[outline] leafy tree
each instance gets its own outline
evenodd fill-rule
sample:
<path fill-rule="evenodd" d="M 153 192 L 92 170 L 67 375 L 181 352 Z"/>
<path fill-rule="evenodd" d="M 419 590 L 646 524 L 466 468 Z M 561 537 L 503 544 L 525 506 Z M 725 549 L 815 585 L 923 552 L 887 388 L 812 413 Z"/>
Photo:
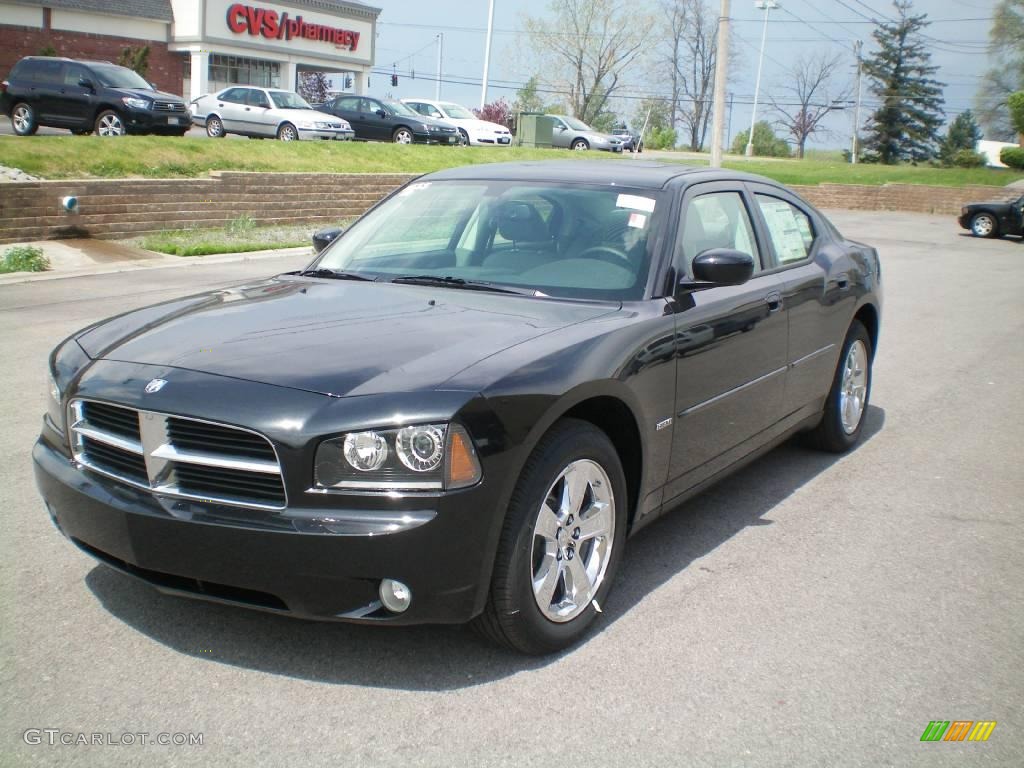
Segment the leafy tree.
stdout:
<path fill-rule="evenodd" d="M 864 71 L 870 81 L 870 91 L 881 104 L 868 120 L 868 135 L 864 143 L 866 154 L 885 164 L 893 164 L 902 160 L 921 161 L 934 157 L 939 140 L 938 131 L 943 121 L 943 85 L 932 77 L 938 68 L 930 63 L 931 57 L 921 32 L 929 25 L 925 14 L 911 15 L 911 0 L 896 0 L 897 20 L 877 25 L 873 34 L 879 50 L 864 61 Z"/>
<path fill-rule="evenodd" d="M 299 74 L 298 83 L 298 93 L 308 102 L 312 104 L 321 104 L 327 101 L 330 88 L 330 82 L 326 74 L 322 72 L 303 72 Z"/>
<path fill-rule="evenodd" d="M 677 142 L 677 131 L 672 127 L 671 106 L 671 101 L 667 99 L 647 98 L 641 101 L 637 107 L 632 119 L 632 126 L 635 132 L 643 131 L 646 121 L 646 131 L 644 137 L 644 146 L 651 149 L 669 149 L 674 148 Z"/>
<path fill-rule="evenodd" d="M 547 102 L 543 96 L 548 95 L 540 93 L 540 83 L 537 75 L 533 75 L 527 81 L 517 92 L 513 108 L 516 114 L 524 112 L 541 113 L 561 113 L 565 111 L 564 105 L 554 102 Z"/>
<path fill-rule="evenodd" d="M 135 48 L 127 47 L 122 50 L 118 60 L 118 64 L 131 69 L 141 76 L 145 78 L 149 64 L 150 47 L 147 45 Z"/>
<path fill-rule="evenodd" d="M 497 100 L 484 105 L 480 110 L 473 110 L 479 119 L 503 125 L 513 131 L 515 124 L 515 119 L 512 106 L 503 98 Z"/>
<path fill-rule="evenodd" d="M 791 156 L 790 148 L 786 141 L 776 136 L 770 123 L 766 121 L 759 121 L 754 125 L 753 151 L 755 156 L 786 157 Z M 749 130 L 744 130 L 736 135 L 730 151 L 735 154 L 744 154 L 746 146 L 748 142 Z"/>
<path fill-rule="evenodd" d="M 990 57 L 992 65 L 982 80 L 977 97 L 977 105 L 980 118 L 988 133 L 994 139 L 1012 140 L 1013 136 L 1007 100 L 1011 93 L 1024 90 L 1024 0 L 1000 0 L 994 9 L 990 37 Z"/>
<path fill-rule="evenodd" d="M 624 77 L 641 53 L 651 25 L 638 14 L 636 6 L 609 0 L 550 0 L 549 7 L 551 14 L 545 17 L 526 16 L 524 24 L 530 40 L 542 60 L 543 69 L 553 89 L 565 94 L 571 113 L 588 124 L 594 122 L 606 108 L 608 102 L 624 85 Z"/>
<path fill-rule="evenodd" d="M 967 110 L 955 118 L 950 125 L 946 135 L 942 141 L 939 152 L 939 158 L 943 165 L 954 165 L 957 157 L 960 152 L 965 150 L 973 153 L 978 142 L 981 138 L 981 131 L 971 111 Z"/>
<path fill-rule="evenodd" d="M 1000 153 L 1000 159 L 1002 163 L 1012 168 L 1019 170 L 1024 170 L 1024 147 L 1004 147 Z"/>
<path fill-rule="evenodd" d="M 1009 111 L 1011 124 L 1013 128 L 1017 133 L 1020 146 L 1024 146 L 1024 91 L 1020 91 L 1010 95 L 1007 100 L 1007 104 Z"/>

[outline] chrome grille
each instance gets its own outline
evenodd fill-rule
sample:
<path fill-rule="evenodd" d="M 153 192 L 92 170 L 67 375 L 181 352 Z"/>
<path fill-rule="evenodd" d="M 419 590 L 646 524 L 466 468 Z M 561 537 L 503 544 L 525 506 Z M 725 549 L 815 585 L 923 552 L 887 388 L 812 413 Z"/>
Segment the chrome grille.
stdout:
<path fill-rule="evenodd" d="M 181 113 L 185 112 L 185 106 L 183 103 L 162 101 L 154 101 L 153 108 L 154 111 Z"/>
<path fill-rule="evenodd" d="M 262 435 L 242 428 L 185 417 L 135 409 L 91 400 L 74 400 L 69 407 L 69 419 L 74 455 L 79 463 L 97 472 L 162 495 L 265 509 L 282 509 L 287 503 L 278 457 L 272 444 Z"/>

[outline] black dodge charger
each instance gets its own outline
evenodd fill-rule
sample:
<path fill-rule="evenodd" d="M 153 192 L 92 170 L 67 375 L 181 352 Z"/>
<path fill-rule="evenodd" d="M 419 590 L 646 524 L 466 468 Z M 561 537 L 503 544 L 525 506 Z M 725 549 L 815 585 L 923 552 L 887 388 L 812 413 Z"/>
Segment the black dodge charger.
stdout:
<path fill-rule="evenodd" d="M 485 634 L 525 653 L 548 653 L 575 642 L 601 617 L 628 536 L 770 447 L 803 430 L 824 450 L 845 451 L 856 444 L 864 427 L 880 318 L 880 263 L 875 249 L 846 239 L 815 209 L 780 185 L 758 176 L 675 165 L 586 161 L 482 165 L 426 175 L 394 192 L 323 250 L 307 269 L 136 310 L 88 327 L 61 343 L 50 357 L 51 397 L 34 455 L 37 484 L 58 529 L 84 552 L 163 591 L 310 618 L 398 624 L 474 621 Z"/>

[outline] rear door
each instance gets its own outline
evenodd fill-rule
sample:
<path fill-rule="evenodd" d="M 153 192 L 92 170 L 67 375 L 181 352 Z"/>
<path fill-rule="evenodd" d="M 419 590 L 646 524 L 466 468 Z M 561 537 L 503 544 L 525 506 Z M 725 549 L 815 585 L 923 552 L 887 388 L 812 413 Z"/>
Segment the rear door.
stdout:
<path fill-rule="evenodd" d="M 237 87 L 228 89 L 220 94 L 215 101 L 215 111 L 219 113 L 225 130 L 229 132 L 246 134 L 249 130 L 247 124 L 246 102 L 248 97 L 248 88 Z"/>
<path fill-rule="evenodd" d="M 62 86 L 62 76 L 65 63 L 57 59 L 38 59 L 33 62 L 31 81 L 29 89 L 41 124 L 61 126 L 66 125 L 68 121 L 60 113 L 61 105 L 59 92 Z"/>
<path fill-rule="evenodd" d="M 779 278 L 763 269 L 768 262 L 756 234 L 750 200 L 740 181 L 697 184 L 686 191 L 680 213 L 682 219 L 674 260 L 676 274 L 691 276 L 693 258 L 712 248 L 728 248 L 750 254 L 755 260 L 755 275 L 745 284 L 680 293 L 676 298 L 676 421 L 674 430 L 670 478 L 665 497 L 666 502 L 713 475 L 755 447 L 772 424 L 780 419 L 786 375 L 788 327 Z"/>
<path fill-rule="evenodd" d="M 362 98 L 357 96 L 340 96 L 326 106 L 326 110 L 332 114 L 346 119 L 352 127 L 357 139 L 370 139 L 370 129 L 365 119 L 365 115 L 361 107 Z"/>

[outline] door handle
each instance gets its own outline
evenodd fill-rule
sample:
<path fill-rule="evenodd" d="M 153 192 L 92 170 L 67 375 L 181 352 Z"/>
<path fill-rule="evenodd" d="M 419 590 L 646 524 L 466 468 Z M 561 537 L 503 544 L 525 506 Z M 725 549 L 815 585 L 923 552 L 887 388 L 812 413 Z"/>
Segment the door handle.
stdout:
<path fill-rule="evenodd" d="M 247 107 L 246 106 L 245 111 L 251 111 L 251 108 Z"/>
<path fill-rule="evenodd" d="M 765 298 L 765 302 L 769 308 L 769 313 L 773 313 L 779 311 L 782 307 L 782 299 L 781 294 L 777 292 L 769 293 Z"/>

